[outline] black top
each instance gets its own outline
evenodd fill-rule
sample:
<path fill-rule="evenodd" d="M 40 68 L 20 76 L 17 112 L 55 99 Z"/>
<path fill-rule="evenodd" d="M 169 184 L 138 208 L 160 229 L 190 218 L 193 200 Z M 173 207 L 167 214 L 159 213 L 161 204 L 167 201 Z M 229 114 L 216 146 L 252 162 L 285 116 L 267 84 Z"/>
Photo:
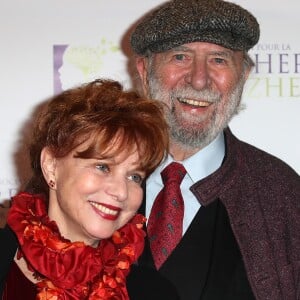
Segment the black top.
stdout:
<path fill-rule="evenodd" d="M 16 237 L 12 230 L 10 229 L 8 225 L 4 226 L 6 227 L 0 229 L 0 253 L 1 261 L 0 266 L 1 264 L 0 273 L 0 296 L 2 297 L 3 290 L 7 275 L 9 271 L 18 247 L 18 242 Z"/>

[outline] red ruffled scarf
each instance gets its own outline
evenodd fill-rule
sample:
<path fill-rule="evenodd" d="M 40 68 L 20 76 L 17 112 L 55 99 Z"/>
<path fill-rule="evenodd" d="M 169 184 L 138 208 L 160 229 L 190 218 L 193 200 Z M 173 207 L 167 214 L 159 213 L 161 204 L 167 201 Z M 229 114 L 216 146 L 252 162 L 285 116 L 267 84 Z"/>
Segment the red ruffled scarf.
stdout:
<path fill-rule="evenodd" d="M 137 260 L 143 251 L 145 234 L 143 227 L 145 216 L 137 215 L 127 224 L 115 232 L 110 239 L 101 240 L 97 249 L 86 245 L 82 242 L 71 242 L 61 237 L 56 223 L 50 220 L 47 214 L 46 202 L 41 195 L 33 195 L 26 193 L 21 193 L 13 198 L 7 222 L 16 234 L 20 244 L 19 257 L 24 256 L 28 264 L 29 269 L 39 275 L 43 279 L 36 284 L 38 289 L 37 300 L 80 300 L 84 299 L 95 300 L 125 300 L 129 299 L 126 287 L 126 277 L 129 272 L 131 264 Z"/>

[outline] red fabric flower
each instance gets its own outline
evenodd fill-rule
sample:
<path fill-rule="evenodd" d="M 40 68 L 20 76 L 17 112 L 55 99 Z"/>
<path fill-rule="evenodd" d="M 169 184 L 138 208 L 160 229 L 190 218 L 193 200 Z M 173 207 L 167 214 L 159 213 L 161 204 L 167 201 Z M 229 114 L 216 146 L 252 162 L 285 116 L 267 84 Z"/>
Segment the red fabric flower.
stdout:
<path fill-rule="evenodd" d="M 7 221 L 16 234 L 20 244 L 19 255 L 24 257 L 28 264 L 29 269 L 39 274 L 44 279 L 37 283 L 38 291 L 37 300 L 80 300 L 84 299 L 97 300 L 129 300 L 126 288 L 126 277 L 130 270 L 131 264 L 136 261 L 143 251 L 145 233 L 142 229 L 146 219 L 141 215 L 137 215 L 127 224 L 115 232 L 110 239 L 101 240 L 97 248 L 90 247 L 81 242 L 71 242 L 61 237 L 56 223 L 50 220 L 46 212 L 46 202 L 41 195 L 33 195 L 26 193 L 21 193 L 14 197 Z"/>

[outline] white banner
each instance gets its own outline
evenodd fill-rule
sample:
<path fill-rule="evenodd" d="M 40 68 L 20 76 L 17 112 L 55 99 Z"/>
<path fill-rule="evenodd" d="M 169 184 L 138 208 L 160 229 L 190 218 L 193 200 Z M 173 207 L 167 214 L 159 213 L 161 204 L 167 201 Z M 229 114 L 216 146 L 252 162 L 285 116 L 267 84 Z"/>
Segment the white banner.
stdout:
<path fill-rule="evenodd" d="M 131 87 L 127 68 L 128 60 L 127 55 L 126 34 L 131 25 L 147 11 L 162 2 L 158 0 L 141 1 L 137 0 L 71 0 L 5 0 L 0 3 L 1 24 L 0 28 L 1 44 L 1 73 L 0 164 L 0 203 L 10 198 L 25 181 L 28 176 L 28 160 L 24 153 L 28 142 L 27 133 L 31 120 L 38 105 L 63 89 L 100 77 L 107 77 L 119 80 L 127 87 Z M 249 53 L 257 64 L 247 84 L 243 99 L 246 109 L 231 122 L 231 128 L 238 137 L 271 153 L 285 161 L 300 174 L 300 127 L 298 113 L 300 109 L 300 41 L 297 31 L 300 26 L 300 19 L 298 15 L 300 8 L 300 0 L 291 0 L 283 1 L 239 0 L 234 1 L 251 11 L 257 18 L 261 27 L 261 36 L 259 44 Z"/>

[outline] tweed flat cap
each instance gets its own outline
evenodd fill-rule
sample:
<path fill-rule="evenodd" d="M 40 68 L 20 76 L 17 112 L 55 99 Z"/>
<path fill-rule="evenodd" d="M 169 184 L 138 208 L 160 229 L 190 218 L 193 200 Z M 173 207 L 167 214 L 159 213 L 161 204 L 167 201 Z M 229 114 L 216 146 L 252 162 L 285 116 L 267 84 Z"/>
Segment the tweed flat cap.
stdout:
<path fill-rule="evenodd" d="M 248 50 L 254 46 L 258 41 L 260 32 L 259 25 L 255 17 L 245 9 L 238 5 L 230 2 L 219 0 L 173 0 L 165 3 L 156 8 L 143 18 L 132 33 L 130 42 L 133 49 L 138 55 L 146 55 L 147 51 L 156 52 L 162 52 L 183 44 L 199 41 L 214 43 L 233 50 Z"/>

